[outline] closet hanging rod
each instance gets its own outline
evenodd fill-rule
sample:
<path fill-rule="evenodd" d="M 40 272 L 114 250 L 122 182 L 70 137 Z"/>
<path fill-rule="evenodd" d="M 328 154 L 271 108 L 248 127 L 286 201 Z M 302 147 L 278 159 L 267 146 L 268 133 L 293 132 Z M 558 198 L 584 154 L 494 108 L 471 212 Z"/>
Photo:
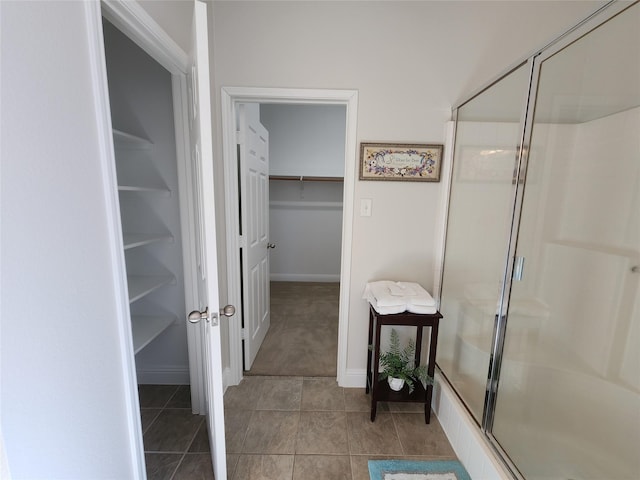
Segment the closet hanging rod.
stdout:
<path fill-rule="evenodd" d="M 342 182 L 344 181 L 343 177 L 317 176 L 298 176 L 276 175 L 270 175 L 269 178 L 271 180 L 298 181 L 307 181 L 330 182 Z"/>

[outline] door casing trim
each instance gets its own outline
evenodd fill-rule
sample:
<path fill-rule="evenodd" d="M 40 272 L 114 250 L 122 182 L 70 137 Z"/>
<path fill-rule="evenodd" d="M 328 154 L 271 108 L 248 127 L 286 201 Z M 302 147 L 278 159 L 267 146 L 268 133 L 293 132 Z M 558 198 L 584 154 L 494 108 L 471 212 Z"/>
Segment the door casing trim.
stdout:
<path fill-rule="evenodd" d="M 354 199 L 357 164 L 357 145 L 356 141 L 358 94 L 356 90 L 235 87 L 221 87 L 222 141 L 224 177 L 228 302 L 235 305 L 238 318 L 242 316 L 241 301 L 241 272 L 238 255 L 240 244 L 238 207 L 239 203 L 238 175 L 236 165 L 236 109 L 238 104 L 247 102 L 266 103 L 322 105 L 344 105 L 346 109 L 343 209 L 341 259 L 339 320 L 337 367 L 337 382 L 342 386 L 347 375 L 348 315 L 350 292 Z M 243 378 L 242 330 L 241 321 L 229 322 L 229 347 L 230 363 L 225 382 L 225 388 L 230 385 L 237 385 Z"/>
<path fill-rule="evenodd" d="M 107 207 L 113 216 L 112 220 L 110 242 L 118 257 L 113 266 L 116 279 L 116 290 L 122 298 L 119 308 L 121 314 L 117 319 L 121 333 L 120 341 L 126 385 L 123 392 L 127 413 L 126 421 L 132 461 L 132 478 L 146 479 L 146 470 L 139 408 L 136 367 L 131 338 L 131 321 L 125 282 L 126 274 L 122 241 L 110 110 L 102 28 L 102 17 L 106 18 L 156 61 L 171 73 L 176 139 L 176 149 L 180 200 L 181 226 L 185 275 L 185 302 L 188 306 L 195 294 L 188 273 L 192 271 L 192 225 L 189 221 L 192 205 L 188 202 L 187 187 L 191 174 L 188 159 L 190 158 L 187 110 L 187 83 L 186 79 L 188 56 L 143 8 L 138 3 L 125 0 L 103 0 L 98 3 L 90 2 L 86 4 L 86 19 L 89 36 L 89 47 L 93 57 L 92 73 L 98 113 L 97 125 L 101 142 L 102 158 L 107 160 Z M 197 355 L 202 345 L 201 336 L 198 332 L 195 338 L 189 338 L 189 355 L 194 413 L 204 413 L 204 380 L 193 367 L 199 365 Z"/>

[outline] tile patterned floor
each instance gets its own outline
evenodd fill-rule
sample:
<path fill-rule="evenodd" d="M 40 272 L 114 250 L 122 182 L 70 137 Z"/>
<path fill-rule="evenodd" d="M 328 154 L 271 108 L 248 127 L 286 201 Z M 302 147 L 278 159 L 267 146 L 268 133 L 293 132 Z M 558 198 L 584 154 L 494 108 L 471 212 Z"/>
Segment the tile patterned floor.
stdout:
<path fill-rule="evenodd" d="M 364 389 L 342 389 L 332 378 L 302 377 L 246 377 L 240 385 L 229 388 L 225 395 L 225 412 L 229 479 L 242 480 L 293 479 L 369 480 L 367 463 L 368 459 L 400 458 L 425 459 L 456 459 L 455 455 L 435 416 L 429 425 L 425 425 L 421 406 L 416 404 L 381 404 L 375 423 L 370 421 L 370 397 L 364 393 Z"/>
<path fill-rule="evenodd" d="M 138 387 L 139 393 L 147 475 L 148 480 L 197 480 L 214 479 L 213 475 L 208 437 L 204 417 L 191 414 L 190 386 L 141 385 Z"/>
<path fill-rule="evenodd" d="M 370 422 L 370 397 L 361 389 L 346 389 L 338 387 L 334 379 L 314 377 L 254 377 L 247 377 L 237 386 L 229 387 L 225 395 L 225 428 L 229 480 L 369 480 L 367 462 L 371 459 L 456 459 L 455 454 L 435 416 L 425 425 L 421 404 L 379 404 L 376 422 Z M 149 480 L 213 479 L 210 463 L 209 446 L 204 417 L 191 415 L 188 399 L 188 386 L 139 386 L 148 476 Z"/>
<path fill-rule="evenodd" d="M 337 369 L 337 358 L 339 298 L 340 283 L 288 282 L 270 282 L 270 327 L 253 363 L 246 375 L 315 376 L 335 377 Z"/>
<path fill-rule="evenodd" d="M 227 388 L 224 399 L 228 478 L 232 480 L 369 480 L 367 461 L 371 459 L 455 459 L 455 455 L 434 414 L 429 425 L 424 424 L 423 406 L 416 404 L 379 404 L 376 422 L 370 422 L 370 397 L 361 389 L 343 389 L 334 381 L 336 369 L 338 284 L 273 282 L 271 286 L 272 325 L 250 373 L 259 376 L 246 376 L 240 385 Z M 213 476 L 207 432 L 204 417 L 191 415 L 190 391 L 188 386 L 140 385 L 139 392 L 148 480 L 212 480 Z M 259 375 L 299 375 L 295 376 L 263 376 Z"/>

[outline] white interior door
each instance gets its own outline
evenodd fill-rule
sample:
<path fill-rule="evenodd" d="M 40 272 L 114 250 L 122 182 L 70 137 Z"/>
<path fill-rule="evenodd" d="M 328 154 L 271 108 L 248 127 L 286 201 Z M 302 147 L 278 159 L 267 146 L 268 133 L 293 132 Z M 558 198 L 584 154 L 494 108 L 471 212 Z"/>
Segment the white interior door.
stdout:
<path fill-rule="evenodd" d="M 215 478 L 219 480 L 226 479 L 226 457 L 224 423 L 221 348 L 219 313 L 217 255 L 215 220 L 215 210 L 212 132 L 211 117 L 206 4 L 196 0 L 194 8 L 193 31 L 193 42 L 190 59 L 190 128 L 192 148 L 193 193 L 195 210 L 194 220 L 196 243 L 196 261 L 198 272 L 197 283 L 199 303 L 196 310 L 189 315 L 190 321 L 197 321 L 198 313 L 201 319 L 200 324 L 203 330 L 205 390 L 207 423 Z"/>
<path fill-rule="evenodd" d="M 268 133 L 259 120 L 259 104 L 245 104 L 239 106 L 239 131 L 242 213 L 242 227 L 243 297 L 244 301 L 243 310 L 244 329 L 243 333 L 244 347 L 244 368 L 249 371 L 270 326 L 269 274 L 269 190 Z"/>

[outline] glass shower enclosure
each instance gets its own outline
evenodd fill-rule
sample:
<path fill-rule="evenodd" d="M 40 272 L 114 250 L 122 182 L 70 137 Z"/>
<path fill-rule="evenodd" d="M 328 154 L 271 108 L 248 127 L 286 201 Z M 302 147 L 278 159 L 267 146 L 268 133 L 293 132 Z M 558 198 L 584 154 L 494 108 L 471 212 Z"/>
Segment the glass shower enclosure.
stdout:
<path fill-rule="evenodd" d="M 636 2 L 613 2 L 454 109 L 455 143 L 440 301 L 441 323 L 437 363 L 442 372 L 516 479 L 627 480 L 640 479 L 640 4 Z"/>

